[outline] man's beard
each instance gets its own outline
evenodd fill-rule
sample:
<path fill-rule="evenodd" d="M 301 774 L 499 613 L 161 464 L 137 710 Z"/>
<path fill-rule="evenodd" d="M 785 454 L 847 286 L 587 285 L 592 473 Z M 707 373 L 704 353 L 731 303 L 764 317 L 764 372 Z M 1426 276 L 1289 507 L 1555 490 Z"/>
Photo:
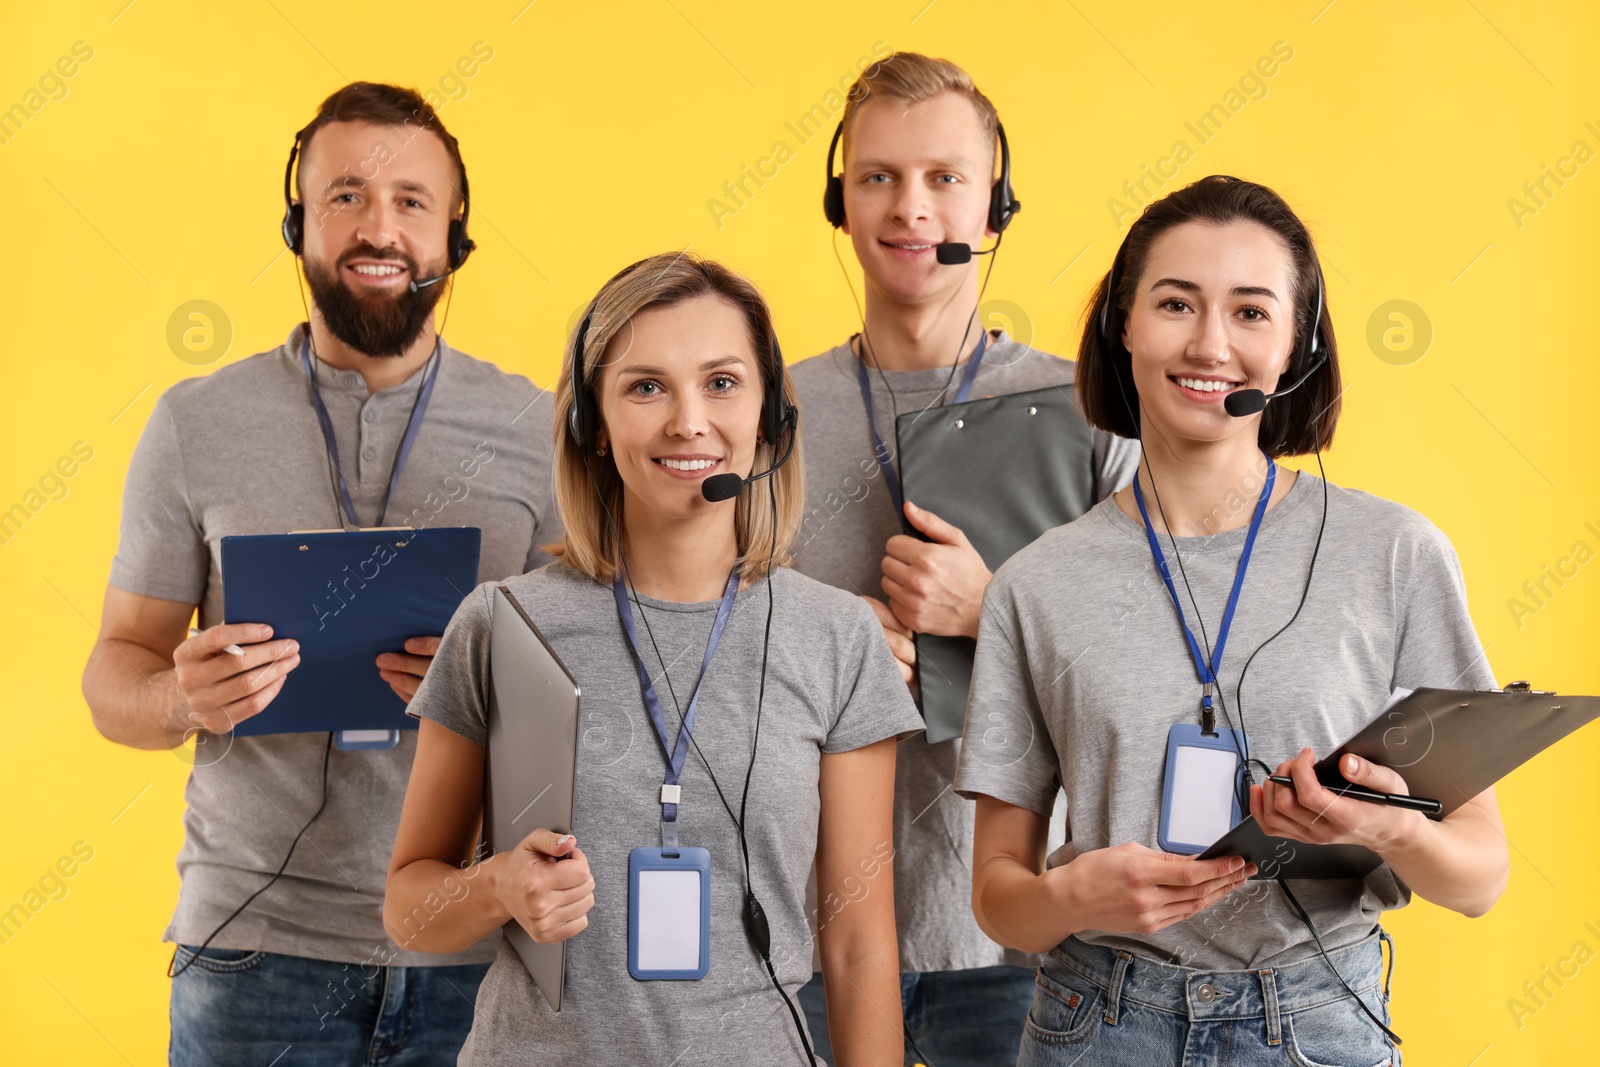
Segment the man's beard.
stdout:
<path fill-rule="evenodd" d="M 406 267 L 412 280 L 421 277 L 417 263 L 397 249 L 382 253 L 368 244 L 347 250 L 333 266 L 304 258 L 305 275 L 314 300 L 324 322 L 335 337 L 356 351 L 375 358 L 401 357 L 416 340 L 432 314 L 443 288 L 432 285 L 414 292 L 407 286 L 393 294 L 373 293 L 362 295 L 353 290 L 342 275 L 345 264 L 354 259 L 387 260 Z"/>

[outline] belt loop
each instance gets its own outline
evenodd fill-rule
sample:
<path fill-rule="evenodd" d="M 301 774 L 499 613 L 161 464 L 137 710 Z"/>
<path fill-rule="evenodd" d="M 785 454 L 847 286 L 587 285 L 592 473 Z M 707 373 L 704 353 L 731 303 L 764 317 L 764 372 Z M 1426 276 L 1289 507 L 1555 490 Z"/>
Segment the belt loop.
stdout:
<path fill-rule="evenodd" d="M 1265 1011 L 1267 1034 L 1267 1045 L 1276 1047 L 1282 1043 L 1281 1017 L 1276 993 L 1275 972 L 1272 968 L 1258 972 Z"/>
<path fill-rule="evenodd" d="M 1388 961 L 1384 979 L 1383 996 L 1385 1004 L 1389 1002 L 1391 984 L 1395 961 L 1395 945 L 1389 934 L 1380 926 L 1378 930 L 1380 938 L 1380 954 L 1382 945 L 1388 945 Z"/>
<path fill-rule="evenodd" d="M 1108 996 L 1104 1021 L 1109 1025 L 1117 1025 L 1120 1005 L 1120 994 L 1125 975 L 1132 958 L 1131 954 L 1125 951 L 1118 951 L 1116 960 L 1108 985 Z"/>

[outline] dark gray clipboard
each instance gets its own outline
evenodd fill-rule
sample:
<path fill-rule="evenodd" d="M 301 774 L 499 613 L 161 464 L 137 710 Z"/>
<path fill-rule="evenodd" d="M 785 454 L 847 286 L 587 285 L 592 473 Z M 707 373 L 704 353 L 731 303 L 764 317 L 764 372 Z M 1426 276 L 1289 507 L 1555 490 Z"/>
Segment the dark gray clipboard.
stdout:
<path fill-rule="evenodd" d="M 1504 690 L 1469 691 L 1420 688 L 1381 712 L 1351 738 L 1314 765 L 1319 782 L 1332 789 L 1349 784 L 1338 771 L 1338 762 L 1347 752 L 1395 769 L 1406 781 L 1410 794 L 1440 800 L 1443 818 L 1541 752 L 1600 716 L 1600 696 L 1568 696 L 1532 690 L 1515 682 Z M 1259 866 L 1257 878 L 1362 878 L 1382 863 L 1378 855 L 1362 847 L 1315 845 L 1267 836 L 1249 815 L 1198 857 L 1203 860 L 1236 854 Z"/>
<path fill-rule="evenodd" d="M 1096 503 L 1098 486 L 1093 456 L 1094 432 L 1084 420 L 1071 385 L 981 399 L 902 415 L 896 421 L 896 446 L 904 498 L 961 528 L 991 571 L 1048 530 L 1078 518 Z M 976 642 L 969 638 L 916 634 L 917 676 L 927 743 L 940 743 L 962 734 Z"/>

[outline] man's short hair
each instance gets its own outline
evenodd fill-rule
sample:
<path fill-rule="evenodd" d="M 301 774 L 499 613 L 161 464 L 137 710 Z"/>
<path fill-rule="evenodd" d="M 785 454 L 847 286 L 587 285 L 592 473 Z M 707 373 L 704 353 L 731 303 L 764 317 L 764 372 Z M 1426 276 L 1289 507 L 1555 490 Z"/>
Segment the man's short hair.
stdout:
<path fill-rule="evenodd" d="M 950 61 L 911 52 L 895 52 L 865 70 L 850 87 L 842 119 L 845 142 L 849 142 L 852 120 L 862 104 L 875 97 L 910 105 L 952 91 L 972 102 L 985 139 L 990 145 L 992 163 L 999 122 L 995 105 L 976 87 L 969 73 Z"/>
<path fill-rule="evenodd" d="M 399 144 L 408 143 L 418 129 L 427 130 L 439 137 L 456 168 L 450 212 L 452 216 L 460 208 L 463 196 L 464 166 L 456 138 L 449 133 L 435 112 L 415 90 L 381 83 L 354 82 L 336 91 L 323 101 L 316 116 L 297 135 L 303 161 L 313 135 L 324 126 L 337 122 L 360 122 L 396 128 L 396 139 Z M 298 195 L 305 200 L 297 171 L 296 182 Z"/>

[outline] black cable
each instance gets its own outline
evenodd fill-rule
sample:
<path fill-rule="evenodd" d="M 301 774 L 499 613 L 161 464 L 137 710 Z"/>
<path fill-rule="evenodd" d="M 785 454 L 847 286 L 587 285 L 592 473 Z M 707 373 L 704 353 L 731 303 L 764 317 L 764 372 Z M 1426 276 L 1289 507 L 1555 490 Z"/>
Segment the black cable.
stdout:
<path fill-rule="evenodd" d="M 863 340 L 861 353 L 851 353 L 859 359 L 864 359 L 867 353 L 871 351 L 873 366 L 891 401 L 892 418 L 898 418 L 898 400 L 878 361 L 874 350 L 870 349 L 870 338 L 867 337 L 862 306 L 838 250 L 837 241 L 838 230 L 833 231 L 832 248 L 836 259 L 858 312 L 858 319 L 862 325 L 861 335 Z M 968 328 L 970 332 L 970 319 Z"/>
<path fill-rule="evenodd" d="M 1298 618 L 1306 602 L 1324 534 L 1328 510 L 1328 493 L 1326 473 L 1319 450 L 1315 453 L 1322 485 L 1323 505 L 1318 532 L 1299 603 L 1288 621 L 1253 651 L 1246 661 L 1235 689 L 1240 725 L 1234 741 L 1237 751 L 1244 731 L 1242 687 L 1248 668 L 1261 651 L 1285 632 Z M 1368 1016 L 1399 1047 L 1401 1038 L 1378 1019 L 1357 996 L 1331 960 L 1311 919 L 1289 889 L 1285 879 L 1277 878 L 1278 883 L 1316 944 L 1320 955 L 1341 984 Z M 1120 374 L 1116 377 L 1125 408 L 1136 428 L 1141 448 L 1141 459 L 1160 508 L 1159 492 L 1142 442 L 1142 420 L 1134 413 Z M 1209 662 L 1210 646 L 1198 605 L 1189 586 L 1171 529 L 1163 510 L 1161 514 L 1169 539 L 1202 631 L 1206 656 Z M 1248 756 L 1248 742 L 1245 738 L 1240 768 L 1234 784 L 1237 792 L 1242 776 L 1245 791 L 1254 783 L 1250 765 L 1259 764 L 1270 774 L 1270 768 Z M 1232 720 L 1225 698 L 1225 687 L 1218 681 L 1217 694 L 1225 721 L 1232 730 Z M 1106 300 L 1114 299 L 1114 293 L 1107 292 Z M 1240 806 L 1249 807 L 1247 801 Z"/>
<path fill-rule="evenodd" d="M 754 761 L 754 754 L 758 747 L 761 723 L 774 603 L 772 587 L 772 573 L 776 549 L 778 518 L 774 479 L 768 479 L 769 500 L 771 512 L 771 544 L 765 578 L 768 595 L 768 607 L 764 633 L 762 663 L 758 692 L 758 703 L 752 748 L 752 759 L 747 769 L 737 824 L 739 828 L 741 850 L 744 854 L 747 886 L 751 884 L 749 856 L 745 830 L 748 798 Z"/>
<path fill-rule="evenodd" d="M 324 811 L 328 798 L 328 771 L 334 735 L 330 731 L 325 747 L 322 777 L 322 799 L 315 813 L 301 826 L 277 870 L 268 881 L 254 892 L 197 947 L 189 960 L 174 972 L 171 964 L 176 961 L 177 949 L 168 965 L 167 976 L 174 979 L 181 975 L 199 959 L 201 954 L 221 931 L 239 915 L 258 897 L 274 884 L 285 871 L 299 841 L 309 827 Z"/>
<path fill-rule="evenodd" d="M 1316 454 L 1322 486 L 1323 507 L 1317 536 L 1300 600 L 1295 611 L 1288 621 L 1254 650 L 1243 666 L 1235 691 L 1241 726 L 1244 720 L 1242 688 L 1246 675 L 1257 654 L 1289 628 L 1297 619 L 1306 602 L 1325 529 L 1328 510 L 1328 486 L 1320 450 Z M 1249 773 L 1249 762 L 1255 762 L 1270 774 L 1270 770 L 1260 761 L 1247 761 L 1245 768 L 1246 785 L 1255 784 Z"/>
<path fill-rule="evenodd" d="M 423 368 L 406 424 L 409 428 L 419 402 L 429 369 L 435 359 L 442 360 L 442 328 L 447 321 L 453 296 L 453 283 L 446 288 L 446 300 L 444 316 L 436 333 L 435 346 Z M 310 386 L 313 396 L 313 406 L 316 407 L 317 378 L 320 360 L 315 351 L 313 331 L 300 274 L 297 268 L 297 287 L 306 317 L 307 332 L 306 339 L 312 358 L 312 375 Z M 331 491 L 336 509 L 336 528 L 345 528 L 343 501 L 335 477 L 335 468 L 330 450 L 325 452 Z M 380 514 L 375 525 L 383 527 L 393 485 L 387 485 L 380 509 Z M 403 433 L 391 462 L 391 480 L 394 465 L 404 444 Z M 348 519 L 351 525 L 359 526 L 359 518 L 352 514 Z"/>
<path fill-rule="evenodd" d="M 858 318 L 862 323 L 860 353 L 852 353 L 865 362 L 865 357 L 871 355 L 871 365 L 889 396 L 891 403 L 892 422 L 898 419 L 898 398 L 889 382 L 873 347 L 864 320 L 864 314 L 837 248 L 837 231 L 835 231 L 833 245 L 834 253 L 858 311 Z M 982 300 L 998 257 L 992 254 L 986 267 L 978 298 L 958 346 L 946 383 L 923 410 L 927 411 L 946 396 L 961 363 L 961 355 L 965 348 L 966 340 L 979 316 Z M 1003 234 L 997 238 L 991 253 L 997 253 Z"/>
<path fill-rule="evenodd" d="M 1201 642 L 1206 662 L 1210 663 L 1212 652 L 1208 634 L 1198 602 L 1192 591 L 1171 526 L 1165 515 L 1154 476 L 1146 456 L 1141 436 L 1141 460 L 1144 464 L 1164 527 L 1167 533 L 1170 546 L 1201 631 Z M 1235 730 L 1227 706 L 1223 685 L 1220 679 L 1216 679 L 1216 690 L 1225 723 L 1229 729 L 1235 749 L 1239 756 L 1246 781 L 1253 782 L 1248 773 L 1248 768 L 1251 763 L 1248 739 L 1241 711 L 1239 727 Z M 1237 793 L 1238 784 L 1236 775 L 1235 789 Z M 1274 462 L 1268 457 L 1269 464 Z"/>
<path fill-rule="evenodd" d="M 292 841 L 278 869 L 267 882 L 255 891 L 228 916 L 195 950 L 190 959 L 174 971 L 171 964 L 176 961 L 177 949 L 167 970 L 167 977 L 174 979 L 188 970 L 217 936 L 257 898 L 274 884 L 285 871 L 299 842 L 311 825 L 325 810 L 328 798 L 329 767 L 335 733 L 329 732 L 325 747 L 322 774 L 322 796 L 318 807 L 311 817 L 302 825 Z M 335 480 L 332 456 L 327 455 L 328 469 L 331 488 L 338 516 L 343 517 L 343 507 Z M 308 307 L 307 310 L 307 343 L 313 358 L 313 389 L 318 359 L 315 353 Z M 388 498 L 386 491 L 383 510 L 378 521 L 380 526 L 386 513 Z M 431 361 L 440 355 L 438 337 Z M 412 409 L 414 415 L 417 402 L 414 398 Z M 420 399 L 421 391 L 420 386 L 416 397 Z M 340 521 L 335 524 L 342 528 L 344 523 Z M 300 295 L 304 306 L 303 288 Z M 297 270 L 297 284 L 301 280 Z M 446 319 L 449 307 L 447 302 Z"/>
<path fill-rule="evenodd" d="M 1319 528 L 1300 601 L 1290 619 L 1256 649 L 1246 661 L 1235 689 L 1241 724 L 1244 719 L 1242 688 L 1246 672 L 1258 653 L 1289 628 L 1298 617 L 1305 604 L 1326 525 L 1328 506 L 1328 492 L 1326 475 L 1319 450 L 1316 454 L 1322 486 L 1323 505 Z M 1378 1018 L 1355 993 L 1331 959 L 1308 913 L 1290 891 L 1286 879 L 1280 877 L 1276 880 L 1296 913 L 1312 936 L 1322 958 L 1340 983 L 1367 1015 L 1398 1048 L 1402 1043 L 1401 1038 Z M 1247 787 L 1253 783 L 1247 763 L 1243 768 Z"/>
<path fill-rule="evenodd" d="M 1332 962 L 1306 910 L 1302 907 L 1289 888 L 1286 879 L 1278 878 L 1277 882 L 1294 909 L 1312 935 L 1322 957 L 1346 991 L 1362 1010 L 1397 1047 L 1402 1044 L 1401 1038 L 1378 1018 L 1355 992 Z"/>
<path fill-rule="evenodd" d="M 308 385 L 314 411 L 316 406 L 316 378 L 319 359 L 315 353 L 312 323 L 304 290 L 304 281 L 300 272 L 300 266 L 297 259 L 296 266 L 297 289 L 306 318 L 306 343 L 312 357 L 312 378 Z M 336 511 L 335 529 L 343 529 L 345 525 L 342 502 L 335 477 L 335 469 L 331 455 L 325 448 L 325 456 L 330 484 L 330 490 Z"/>
<path fill-rule="evenodd" d="M 1257 763 L 1270 774 L 1270 769 L 1259 761 L 1250 758 L 1248 740 L 1245 736 L 1242 685 L 1249 666 L 1261 651 L 1285 632 L 1298 618 L 1306 602 L 1325 530 L 1328 508 L 1327 480 L 1319 449 L 1316 455 L 1322 487 L 1323 505 L 1318 532 L 1299 603 L 1288 621 L 1258 646 L 1247 659 L 1235 688 L 1240 727 L 1234 734 L 1236 750 L 1244 737 L 1240 771 L 1244 790 L 1255 784 L 1250 766 Z M 1285 878 L 1276 879 L 1297 915 L 1311 935 L 1324 962 L 1361 1009 L 1397 1047 L 1402 1043 L 1400 1037 L 1380 1020 L 1355 993 L 1331 959 L 1309 915 L 1290 891 Z M 1198 603 L 1189 586 L 1173 534 L 1162 512 L 1171 545 L 1198 621 L 1200 622 L 1206 655 L 1209 661 L 1210 649 Z M 1217 693 L 1224 717 L 1231 730 L 1232 722 L 1226 703 L 1224 688 L 1219 679 Z M 1153 474 L 1145 458 L 1145 467 L 1160 509 L 1159 495 Z M 1239 791 L 1240 783 L 1236 775 L 1235 788 Z M 1240 806 L 1249 808 L 1246 798 Z"/>
<path fill-rule="evenodd" d="M 772 587 L 772 573 L 776 550 L 778 519 L 774 479 L 768 479 L 768 485 L 772 530 L 768 564 L 764 578 L 768 594 L 768 607 L 765 627 L 756 719 L 751 760 L 747 767 L 739 817 L 736 821 L 745 869 L 746 893 L 744 917 L 747 935 L 762 961 L 774 988 L 779 992 L 790 1015 L 805 1052 L 807 1067 L 815 1063 L 815 1055 L 795 1004 L 784 989 L 776 974 L 771 958 L 770 928 L 753 887 L 746 833 L 746 811 L 752 772 L 759 740 L 774 602 Z M 698 754 L 699 750 L 691 730 L 690 736 Z"/>
<path fill-rule="evenodd" d="M 598 484 L 585 452 L 584 463 L 612 531 L 624 580 L 642 619 L 677 713 L 679 729 L 687 732 L 690 741 L 712 781 L 715 791 L 737 830 L 743 863 L 746 889 L 742 916 L 747 936 L 789 1012 L 806 1055 L 807 1067 L 815 1062 L 815 1055 L 798 1011 L 777 977 L 771 958 L 770 927 L 753 888 L 744 817 L 754 765 L 757 757 L 774 600 L 771 585 L 776 546 L 778 519 L 773 481 L 768 479 L 769 498 L 772 502 L 772 541 L 765 578 L 769 599 L 764 640 L 757 712 L 751 755 L 747 768 L 740 814 L 735 816 L 711 765 L 700 749 L 692 730 L 686 722 L 644 606 L 633 585 L 618 524 Z M 581 359 L 582 353 L 575 353 L 575 359 Z M 703 675 L 695 689 L 704 681 Z"/>
<path fill-rule="evenodd" d="M 947 380 L 934 400 L 942 401 L 947 394 L 956 376 L 956 372 L 961 363 L 961 353 L 965 351 L 966 341 L 972 330 L 972 326 L 978 322 L 983 297 L 997 258 L 996 254 L 1004 234 L 998 236 L 985 270 L 984 279 L 980 287 L 980 293 L 963 335 L 959 343 Z M 930 401 L 924 411 L 932 407 L 934 402 Z M 863 337 L 865 337 L 865 325 L 863 321 Z M 987 332 L 980 329 L 980 333 Z"/>

